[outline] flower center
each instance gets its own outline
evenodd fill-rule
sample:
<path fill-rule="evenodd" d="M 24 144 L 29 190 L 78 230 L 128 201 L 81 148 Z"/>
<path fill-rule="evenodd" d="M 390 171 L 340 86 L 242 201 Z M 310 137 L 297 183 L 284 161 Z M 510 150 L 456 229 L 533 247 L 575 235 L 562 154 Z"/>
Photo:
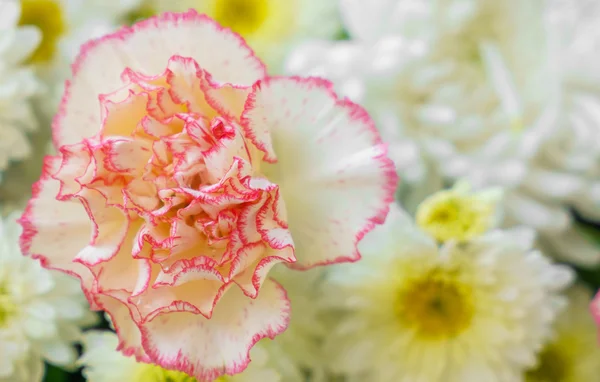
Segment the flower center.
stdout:
<path fill-rule="evenodd" d="M 539 362 L 537 367 L 528 371 L 525 378 L 527 382 L 559 382 L 567 380 L 569 373 L 569 364 L 557 346 L 548 346 L 539 356 Z"/>
<path fill-rule="evenodd" d="M 268 0 L 216 0 L 214 15 L 216 20 L 225 27 L 228 27 L 240 34 L 245 36 L 256 31 L 266 19 L 269 12 Z"/>
<path fill-rule="evenodd" d="M 443 271 L 434 271 L 421 278 L 414 280 L 398 294 L 396 312 L 403 325 L 413 328 L 421 338 L 435 340 L 455 337 L 463 331 L 470 325 L 474 312 L 472 301 L 472 293 L 470 289 L 458 281 L 454 276 Z"/>
<path fill-rule="evenodd" d="M 494 212 L 494 206 L 490 203 L 480 201 L 469 195 L 461 195 L 451 190 L 449 191 L 443 191 L 433 195 L 422 203 L 417 210 L 416 221 L 420 228 L 431 235 L 439 241 L 444 242 L 452 239 L 465 240 L 485 232 L 489 227 L 491 216 Z"/>
<path fill-rule="evenodd" d="M 0 328 L 4 327 L 7 323 L 10 318 L 16 313 L 16 306 L 7 290 L 5 286 L 0 286 Z"/>
<path fill-rule="evenodd" d="M 40 44 L 28 60 L 32 63 L 48 62 L 54 57 L 59 39 L 66 31 L 66 25 L 60 4 L 55 0 L 21 0 L 22 7 L 19 25 L 30 25 L 38 27 L 42 34 L 42 40 Z"/>

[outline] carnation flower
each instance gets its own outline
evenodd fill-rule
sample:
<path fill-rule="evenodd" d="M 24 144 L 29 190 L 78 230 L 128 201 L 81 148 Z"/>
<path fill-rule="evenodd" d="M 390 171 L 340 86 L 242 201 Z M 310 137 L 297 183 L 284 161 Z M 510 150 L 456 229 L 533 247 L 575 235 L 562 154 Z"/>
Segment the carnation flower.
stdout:
<path fill-rule="evenodd" d="M 77 355 L 74 345 L 81 337 L 81 327 L 94 323 L 95 316 L 91 313 L 76 280 L 60 273 L 43 269 L 36 261 L 22 256 L 18 246 L 20 228 L 15 222 L 16 216 L 12 215 L 0 221 L 0 355 L 0 382 L 41 382 L 44 372 L 44 361 L 63 367 L 72 367 Z"/>
<path fill-rule="evenodd" d="M 551 340 L 538 355 L 537 365 L 525 373 L 525 382 L 545 382 L 550 381 L 571 382 L 592 381 L 596 379 L 600 373 L 600 349 L 594 337 L 589 334 L 595 330 L 595 324 L 589 313 L 589 304 L 592 297 L 591 291 L 583 285 L 576 285 L 567 291 L 568 305 L 566 309 L 560 313 L 554 325 L 554 334 Z"/>
<path fill-rule="evenodd" d="M 194 11 L 182 14 L 166 13 L 86 44 L 73 66 L 74 71 L 53 126 L 54 142 L 60 154 L 46 158 L 44 171 L 21 222 L 25 229 L 21 242 L 25 253 L 41 259 L 46 267 L 59 269 L 80 278 L 83 288 L 94 309 L 104 310 L 110 315 L 120 339 L 119 349 L 125 354 L 206 380 L 242 371 L 249 363 L 248 350 L 259 338 L 275 336 L 287 327 L 290 306 L 282 288 L 266 276 L 275 263 L 287 263 L 304 270 L 313 266 L 360 259 L 356 245 L 373 226 L 385 219 L 397 180 L 393 167 L 367 114 L 358 105 L 337 98 L 328 81 L 312 78 L 266 78 L 265 68 L 240 37 Z"/>
<path fill-rule="evenodd" d="M 37 129 L 37 121 L 33 113 L 31 105 L 31 98 L 40 92 L 41 87 L 32 70 L 24 65 L 24 61 L 36 47 L 40 40 L 39 32 L 36 28 L 28 27 L 18 27 L 17 23 L 19 19 L 20 9 L 18 2 L 4 1 L 0 3 L 0 34 L 1 38 L 0 49 L 0 182 L 2 178 L 2 174 L 11 161 L 22 160 L 30 156 L 31 148 L 27 134 Z"/>
<path fill-rule="evenodd" d="M 506 219 L 508 224 L 529 226 L 536 229 L 547 246 L 561 258 L 586 266 L 597 264 L 600 259 L 600 251 L 587 243 L 574 227 L 570 209 L 571 205 L 588 216 L 599 216 L 600 196 L 597 180 L 600 173 L 600 154 L 596 91 L 588 85 L 597 80 L 586 63 L 595 62 L 597 49 L 580 41 L 598 40 L 600 34 L 581 27 L 581 17 L 572 17 L 570 22 L 548 23 L 547 16 L 555 7 L 544 1 L 445 0 L 441 1 L 376 1 L 368 3 L 352 0 L 341 1 L 344 20 L 354 40 L 348 42 L 308 43 L 290 56 L 287 67 L 291 73 L 318 74 L 332 79 L 340 92 L 365 105 L 372 114 L 384 139 L 390 142 L 390 154 L 405 182 L 400 198 L 411 213 L 419 201 L 442 186 L 441 177 L 452 180 L 466 178 L 476 187 L 501 187 L 505 189 Z M 588 11 L 583 5 L 565 1 L 565 6 L 556 8 L 564 20 L 567 7 Z M 588 24 L 596 25 L 597 18 L 588 17 Z"/>
<path fill-rule="evenodd" d="M 324 294 L 337 319 L 326 341 L 325 353 L 334 372 L 348 376 L 348 381 L 446 381 L 451 382 L 474 381 L 519 381 L 525 369 L 535 366 L 537 352 L 550 337 L 553 319 L 566 302 L 559 293 L 570 282 L 572 275 L 568 268 L 553 264 L 539 252 L 532 249 L 533 232 L 524 228 L 507 231 L 492 231 L 466 242 L 450 241 L 438 247 L 433 239 L 417 229 L 404 211 L 393 209 L 385 224 L 372 232 L 359 244 L 364 256 L 360 263 L 339 266 L 332 272 L 331 281 Z"/>
<path fill-rule="evenodd" d="M 165 0 L 156 0 L 157 8 L 162 11 L 185 11 L 192 8 L 213 18 L 222 25 L 231 29 L 244 37 L 260 58 L 265 61 L 271 73 L 277 73 L 281 71 L 282 62 L 285 55 L 293 45 L 306 38 L 334 38 L 341 29 L 337 1 L 305 0 L 284 1 L 276 0 L 181 0 L 177 1 Z"/>
<path fill-rule="evenodd" d="M 192 377 L 179 371 L 167 370 L 155 365 L 136 362 L 134 358 L 125 356 L 115 350 L 119 342 L 117 337 L 113 332 L 105 331 L 90 331 L 85 334 L 84 345 L 85 351 L 79 362 L 84 367 L 83 374 L 88 382 L 140 382 L 157 381 L 180 382 L 192 382 L 196 380 Z M 278 382 L 283 381 L 277 371 L 270 363 L 270 356 L 267 351 L 262 348 L 261 342 L 251 350 L 252 364 L 241 374 L 231 377 L 220 377 L 216 382 Z"/>

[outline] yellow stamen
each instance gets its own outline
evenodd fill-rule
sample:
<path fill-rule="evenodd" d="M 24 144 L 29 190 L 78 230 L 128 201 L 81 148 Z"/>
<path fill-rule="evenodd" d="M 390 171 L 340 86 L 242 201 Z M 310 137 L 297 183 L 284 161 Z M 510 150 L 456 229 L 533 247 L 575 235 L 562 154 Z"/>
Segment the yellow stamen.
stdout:
<path fill-rule="evenodd" d="M 399 292 L 397 301 L 396 310 L 398 317 L 403 325 L 414 329 L 417 335 L 423 339 L 436 340 L 455 337 L 469 327 L 474 313 L 472 298 L 472 290 L 461 282 L 456 272 L 448 270 L 434 270 L 417 279 L 409 281 L 405 288 Z"/>
<path fill-rule="evenodd" d="M 216 0 L 215 6 L 213 14 L 215 19 L 222 25 L 230 28 L 241 35 L 246 36 L 256 31 L 266 19 L 269 13 L 268 0 Z"/>
<path fill-rule="evenodd" d="M 60 4 L 57 0 L 21 0 L 22 11 L 19 25 L 30 25 L 38 27 L 42 34 L 42 40 L 40 44 L 29 59 L 30 63 L 37 63 L 48 62 L 54 57 L 60 37 L 66 32 L 66 25 Z"/>
<path fill-rule="evenodd" d="M 499 198 L 493 197 L 486 199 L 480 195 L 468 193 L 458 187 L 450 190 L 442 191 L 434 194 L 421 203 L 416 214 L 416 221 L 420 228 L 434 237 L 438 241 L 443 242 L 453 239 L 462 241 L 470 239 L 479 235 L 490 229 L 496 212 L 496 204 Z"/>
<path fill-rule="evenodd" d="M 12 299 L 6 288 L 0 285 L 0 328 L 6 325 L 9 319 L 16 313 L 17 309 L 16 305 Z"/>

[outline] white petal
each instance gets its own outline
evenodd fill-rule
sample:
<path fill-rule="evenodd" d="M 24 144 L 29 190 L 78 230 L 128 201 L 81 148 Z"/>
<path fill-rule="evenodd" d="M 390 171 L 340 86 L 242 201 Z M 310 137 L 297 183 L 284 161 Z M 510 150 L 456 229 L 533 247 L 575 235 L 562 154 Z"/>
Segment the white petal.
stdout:
<path fill-rule="evenodd" d="M 265 154 L 265 159 L 273 163 L 264 170 L 269 179 L 280 186 L 287 213 L 298 260 L 294 265 L 302 268 L 334 262 L 356 260 L 359 256 L 355 246 L 365 233 L 371 230 L 374 225 L 384 221 L 396 187 L 397 177 L 392 161 L 387 157 L 386 149 L 366 112 L 358 106 L 346 100 L 339 100 L 328 82 L 318 79 L 281 78 L 257 83 L 242 118 L 246 133 Z"/>

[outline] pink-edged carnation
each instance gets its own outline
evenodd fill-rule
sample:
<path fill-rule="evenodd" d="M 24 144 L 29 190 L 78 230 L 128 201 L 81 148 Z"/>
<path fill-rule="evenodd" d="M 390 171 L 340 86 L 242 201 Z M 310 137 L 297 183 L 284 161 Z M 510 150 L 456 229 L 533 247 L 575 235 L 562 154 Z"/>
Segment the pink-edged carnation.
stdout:
<path fill-rule="evenodd" d="M 53 124 L 54 142 L 59 155 L 46 158 L 44 170 L 21 222 L 24 228 L 21 242 L 24 253 L 41 259 L 44 266 L 77 276 L 93 308 L 108 312 L 120 337 L 119 350 L 142 361 L 181 371 L 207 381 L 244 370 L 249 361 L 248 350 L 262 337 L 273 337 L 287 328 L 290 308 L 284 290 L 267 276 L 269 271 L 278 262 L 300 269 L 361 258 L 355 247 L 365 233 L 385 219 L 397 180 L 393 166 L 367 114 L 354 103 L 338 99 L 328 81 L 312 78 L 272 78 L 242 39 L 208 18 L 191 11 L 183 14 L 164 14 L 84 45 L 73 66 L 73 80 L 67 84 L 60 111 Z"/>

